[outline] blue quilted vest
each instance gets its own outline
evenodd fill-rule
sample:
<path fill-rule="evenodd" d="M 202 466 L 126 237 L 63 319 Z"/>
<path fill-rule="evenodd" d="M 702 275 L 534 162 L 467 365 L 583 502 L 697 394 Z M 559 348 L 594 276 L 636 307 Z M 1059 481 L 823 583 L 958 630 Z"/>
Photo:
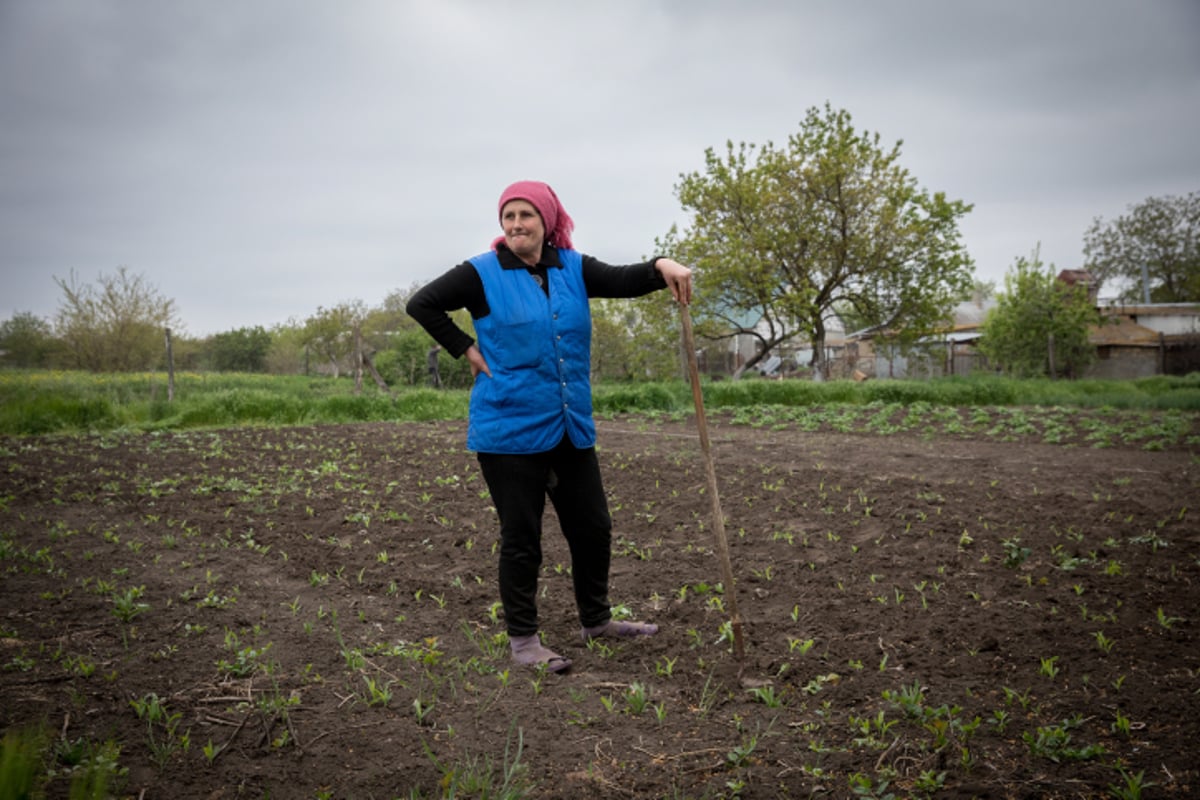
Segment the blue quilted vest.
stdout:
<path fill-rule="evenodd" d="M 470 259 L 481 279 L 490 313 L 474 322 L 478 346 L 492 374 L 479 373 L 471 390 L 467 445 L 470 450 L 489 453 L 528 454 L 549 451 L 559 444 L 565 432 L 577 448 L 593 447 L 595 440 L 590 377 L 591 318 L 579 252 L 559 249 L 561 268 L 548 267 L 549 297 L 525 269 L 502 269 L 495 251 Z"/>

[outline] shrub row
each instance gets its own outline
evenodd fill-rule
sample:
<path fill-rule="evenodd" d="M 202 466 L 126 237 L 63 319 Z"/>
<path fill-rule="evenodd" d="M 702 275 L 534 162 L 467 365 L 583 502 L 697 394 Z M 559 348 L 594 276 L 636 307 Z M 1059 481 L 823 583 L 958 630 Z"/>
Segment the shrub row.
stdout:
<path fill-rule="evenodd" d="M 177 379 L 174 400 L 167 402 L 166 381 L 160 374 L 96 375 L 82 373 L 0 372 L 0 434 L 33 435 L 57 432 L 112 430 L 117 428 L 158 429 L 236 426 L 246 424 L 285 425 L 374 421 L 466 419 L 469 391 L 410 388 L 388 396 L 371 385 L 358 395 L 347 379 L 189 373 Z M 818 405 L 917 404 L 965 407 L 1026 405 L 1151 410 L 1200 410 L 1200 372 L 1184 377 L 1159 376 L 1131 381 L 1075 381 L 1019 380 L 988 376 L 920 381 L 895 380 L 814 382 L 798 380 L 705 381 L 702 388 L 706 409 Z M 596 413 L 663 412 L 688 413 L 694 408 L 690 385 L 682 381 L 647 383 L 598 384 L 594 390 Z"/>

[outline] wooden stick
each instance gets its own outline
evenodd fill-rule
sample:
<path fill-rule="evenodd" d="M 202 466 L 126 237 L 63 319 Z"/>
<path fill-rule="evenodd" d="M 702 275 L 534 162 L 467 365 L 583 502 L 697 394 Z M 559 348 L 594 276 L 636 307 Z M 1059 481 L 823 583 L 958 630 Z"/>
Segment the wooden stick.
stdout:
<path fill-rule="evenodd" d="M 728 598 L 731 624 L 733 630 L 735 655 L 740 665 L 744 659 L 744 643 L 741 618 L 738 611 L 734 578 L 722 511 L 719 498 L 714 461 L 712 456 L 700 382 L 690 312 L 687 305 L 680 304 L 683 343 L 687 358 L 690 379 L 702 452 L 704 458 L 712 510 L 712 520 L 717 551 L 721 566 L 726 599 Z"/>

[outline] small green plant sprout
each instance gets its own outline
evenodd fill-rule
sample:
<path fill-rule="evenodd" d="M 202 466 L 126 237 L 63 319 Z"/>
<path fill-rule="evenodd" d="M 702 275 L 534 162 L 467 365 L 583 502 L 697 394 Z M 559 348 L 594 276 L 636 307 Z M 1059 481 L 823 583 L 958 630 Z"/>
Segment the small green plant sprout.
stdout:
<path fill-rule="evenodd" d="M 1000 541 L 1005 553 L 1002 564 L 1008 568 L 1013 569 L 1017 568 L 1027 560 L 1031 552 L 1029 547 L 1021 547 L 1019 537 L 1013 537 Z"/>
<path fill-rule="evenodd" d="M 815 640 L 811 638 L 803 640 L 792 637 L 787 637 L 789 649 L 789 652 L 799 651 L 800 656 L 808 653 L 815 644 Z"/>
<path fill-rule="evenodd" d="M 1059 674 L 1060 669 L 1057 665 L 1060 656 L 1040 658 L 1039 674 L 1049 678 L 1054 678 Z"/>
<path fill-rule="evenodd" d="M 364 675 L 364 679 L 367 691 L 367 702 L 368 706 L 380 706 L 387 707 L 391 702 L 393 695 L 391 687 L 391 682 L 380 681 Z"/>
<path fill-rule="evenodd" d="M 914 789 L 927 795 L 931 795 L 943 789 L 945 785 L 946 771 L 936 772 L 933 770 L 925 770 L 918 775 L 914 781 Z"/>
<path fill-rule="evenodd" d="M 870 777 L 862 773 L 853 773 L 847 778 L 854 796 L 866 800 L 896 800 L 896 794 L 887 791 L 889 784 L 888 779 L 881 779 L 878 784 L 874 783 Z"/>
<path fill-rule="evenodd" d="M 169 713 L 164 702 L 154 692 L 130 701 L 139 719 L 146 722 L 148 743 L 152 759 L 161 771 L 173 754 L 187 750 L 190 745 L 190 735 L 186 732 L 179 734 L 178 727 L 182 718 L 182 712 Z"/>
<path fill-rule="evenodd" d="M 1111 652 L 1115 644 L 1113 640 L 1106 637 L 1103 631 L 1096 631 L 1094 634 L 1098 648 L 1107 654 Z"/>
<path fill-rule="evenodd" d="M 210 738 L 207 743 L 203 745 L 202 750 L 208 764 L 212 764 L 220 753 L 223 748 L 216 746 Z"/>
<path fill-rule="evenodd" d="M 729 766 L 733 768 L 739 768 L 747 766 L 750 762 L 753 754 L 757 747 L 757 736 L 750 736 L 745 739 L 736 747 L 729 751 L 726 756 L 726 760 Z"/>
<path fill-rule="evenodd" d="M 629 712 L 634 715 L 641 715 L 649 705 L 649 696 L 650 692 L 647 686 L 639 682 L 632 682 L 625 693 L 626 705 Z"/>
<path fill-rule="evenodd" d="M 769 708 L 780 708 L 783 704 L 782 693 L 777 693 L 772 685 L 768 684 L 767 686 L 756 687 L 750 691 L 754 699 Z"/>
<path fill-rule="evenodd" d="M 114 592 L 111 599 L 113 605 L 112 614 L 123 623 L 129 623 L 135 618 L 151 608 L 147 603 L 138 602 L 144 592 L 144 586 L 132 587 L 120 594 Z"/>
<path fill-rule="evenodd" d="M 719 628 L 719 633 L 718 637 L 713 644 L 719 644 L 723 642 L 729 642 L 729 650 L 732 652 L 734 640 L 734 633 L 732 625 L 732 620 L 724 620 Z"/>
<path fill-rule="evenodd" d="M 1179 617 L 1168 616 L 1160 606 L 1156 611 L 1156 617 L 1158 625 L 1165 629 L 1171 629 L 1175 624 L 1185 621 Z"/>
<path fill-rule="evenodd" d="M 1157 784 L 1145 780 L 1144 771 L 1133 774 L 1129 772 L 1122 767 L 1118 766 L 1123 784 L 1110 784 L 1108 788 L 1111 795 L 1119 800 L 1141 800 L 1143 790 Z"/>
<path fill-rule="evenodd" d="M 613 656 L 615 652 L 613 648 L 599 638 L 589 638 L 585 645 L 588 650 L 598 654 L 603 658 L 609 658 Z"/>
<path fill-rule="evenodd" d="M 1022 738 L 1032 755 L 1046 758 L 1057 763 L 1065 761 L 1081 761 L 1096 758 L 1106 753 L 1104 747 L 1098 744 L 1076 747 L 1071 745 L 1072 737 L 1069 731 L 1082 725 L 1082 718 L 1077 716 L 1056 725 L 1039 727 L 1034 731 L 1027 731 L 1022 734 Z"/>
<path fill-rule="evenodd" d="M 1135 725 L 1118 708 L 1115 712 L 1115 719 L 1111 726 L 1111 730 L 1115 733 L 1125 738 L 1129 738 L 1132 734 Z"/>
<path fill-rule="evenodd" d="M 429 717 L 436 705 L 435 701 L 431 700 L 424 702 L 422 698 L 418 696 L 413 700 L 412 707 L 418 724 L 422 726 L 430 726 L 433 724 Z"/>
<path fill-rule="evenodd" d="M 661 677 L 672 677 L 674 668 L 679 656 L 673 658 L 669 657 L 660 658 L 656 662 L 656 674 Z"/>
<path fill-rule="evenodd" d="M 512 800 L 531 796 L 536 793 L 537 785 L 528 777 L 528 769 L 521 761 L 523 750 L 523 729 L 515 727 L 515 722 L 506 740 L 502 764 L 498 765 L 489 757 L 466 756 L 460 761 L 450 764 L 439 761 L 427 742 L 422 739 L 422 745 L 428 758 L 442 775 L 440 781 L 441 797 L 451 798 L 464 797 L 493 798 L 500 800 Z M 512 730 L 516 728 L 514 749 Z"/>
<path fill-rule="evenodd" d="M 925 696 L 919 681 L 914 681 L 911 685 L 903 686 L 899 691 L 883 690 L 882 698 L 899 708 L 909 717 L 918 719 L 924 717 L 924 706 Z"/>
<path fill-rule="evenodd" d="M 221 672 L 229 676 L 241 678 L 247 677 L 259 670 L 270 671 L 259 661 L 271 647 L 270 642 L 260 648 L 249 646 L 238 648 L 240 643 L 236 635 L 231 631 L 227 631 L 226 638 L 226 646 L 233 656 L 232 660 L 220 659 L 216 665 Z"/>

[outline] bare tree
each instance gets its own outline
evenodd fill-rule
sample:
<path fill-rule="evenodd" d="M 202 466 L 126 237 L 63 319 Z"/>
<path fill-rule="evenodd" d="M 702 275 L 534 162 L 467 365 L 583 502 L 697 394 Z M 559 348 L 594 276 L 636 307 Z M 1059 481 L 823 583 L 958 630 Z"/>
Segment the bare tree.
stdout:
<path fill-rule="evenodd" d="M 131 273 L 123 265 L 113 274 L 101 274 L 96 285 L 81 283 L 73 270 L 68 279 L 53 278 L 64 294 L 55 319 L 56 332 L 69 353 L 69 361 L 76 367 L 93 371 L 133 371 L 151 368 L 161 360 L 164 329 L 179 327 L 174 300 L 164 297 L 143 275 Z"/>

